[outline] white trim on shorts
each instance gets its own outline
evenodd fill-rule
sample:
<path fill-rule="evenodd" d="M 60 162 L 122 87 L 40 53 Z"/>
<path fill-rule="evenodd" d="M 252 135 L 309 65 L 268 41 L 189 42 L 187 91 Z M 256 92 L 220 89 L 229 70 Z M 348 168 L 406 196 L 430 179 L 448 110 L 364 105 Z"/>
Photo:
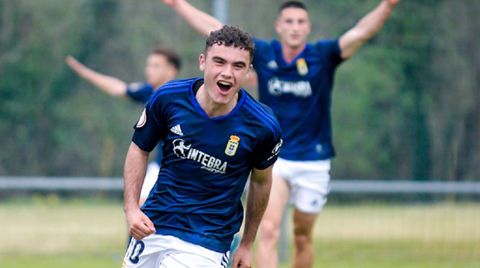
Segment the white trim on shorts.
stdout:
<path fill-rule="evenodd" d="M 330 190 L 330 178 L 331 160 L 301 161 L 294 161 L 278 158 L 273 168 L 273 174 L 284 179 L 290 188 L 290 192 L 289 203 L 294 205 L 299 210 L 306 213 L 313 213 L 315 214 L 321 212 L 327 200 L 327 196 Z"/>

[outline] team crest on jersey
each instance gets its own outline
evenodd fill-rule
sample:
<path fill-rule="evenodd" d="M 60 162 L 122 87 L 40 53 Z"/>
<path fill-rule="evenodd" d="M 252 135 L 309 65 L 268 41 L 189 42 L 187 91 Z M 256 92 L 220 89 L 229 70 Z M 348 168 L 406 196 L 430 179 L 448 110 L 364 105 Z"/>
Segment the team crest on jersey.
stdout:
<path fill-rule="evenodd" d="M 229 156 L 234 156 L 238 148 L 240 139 L 239 137 L 235 135 L 231 135 L 230 138 L 230 139 L 227 144 L 225 150 L 225 154 Z"/>
<path fill-rule="evenodd" d="M 304 58 L 301 58 L 297 60 L 296 63 L 297 70 L 300 75 L 304 76 L 308 74 L 308 67 L 306 62 Z"/>
<path fill-rule="evenodd" d="M 144 126 L 147 120 L 146 111 L 145 109 L 144 109 L 136 125 L 137 128 L 140 128 Z"/>

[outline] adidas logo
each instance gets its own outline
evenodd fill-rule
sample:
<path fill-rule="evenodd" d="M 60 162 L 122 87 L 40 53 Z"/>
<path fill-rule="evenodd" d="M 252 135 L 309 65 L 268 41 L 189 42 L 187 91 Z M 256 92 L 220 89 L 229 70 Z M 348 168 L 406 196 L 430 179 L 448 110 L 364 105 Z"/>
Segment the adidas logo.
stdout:
<path fill-rule="evenodd" d="M 170 131 L 178 135 L 183 136 L 183 133 L 181 128 L 179 124 L 176 125 L 171 128 L 170 127 Z"/>
<path fill-rule="evenodd" d="M 268 67 L 269 68 L 273 70 L 278 69 L 278 65 L 277 65 L 276 61 L 272 60 L 270 61 L 269 61 L 267 65 Z"/>

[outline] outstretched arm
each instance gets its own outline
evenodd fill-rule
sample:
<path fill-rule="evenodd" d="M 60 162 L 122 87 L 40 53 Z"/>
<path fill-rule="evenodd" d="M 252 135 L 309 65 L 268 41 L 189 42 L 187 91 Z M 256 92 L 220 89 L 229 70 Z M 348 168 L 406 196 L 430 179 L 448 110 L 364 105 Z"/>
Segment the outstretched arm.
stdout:
<path fill-rule="evenodd" d="M 252 267 L 252 249 L 258 228 L 260 222 L 265 211 L 269 198 L 272 181 L 272 170 L 273 164 L 271 166 L 263 170 L 253 169 L 251 176 L 247 199 L 245 222 L 243 234 L 240 244 L 234 255 L 232 267 L 236 268 L 239 267 Z"/>
<path fill-rule="evenodd" d="M 127 92 L 127 83 L 117 78 L 110 76 L 102 74 L 91 69 L 81 63 L 71 56 L 66 56 L 65 61 L 69 67 L 73 70 L 81 77 L 85 79 L 98 88 L 108 94 L 112 96 L 125 96 Z"/>
<path fill-rule="evenodd" d="M 373 10 L 361 19 L 353 28 L 349 30 L 340 37 L 339 42 L 340 47 L 341 51 L 341 57 L 344 59 L 351 57 L 360 47 L 377 33 L 381 30 L 385 22 L 390 16 L 394 8 L 399 2 L 401 0 L 382 0 L 380 4 Z"/>
<path fill-rule="evenodd" d="M 139 200 L 141 189 L 146 171 L 149 152 L 144 151 L 132 142 L 127 153 L 124 168 L 124 210 L 127 220 L 129 234 L 137 240 L 139 240 L 155 232 L 154 226 L 150 219 L 139 209 Z"/>
<path fill-rule="evenodd" d="M 221 28 L 224 25 L 219 20 L 208 14 L 196 8 L 189 3 L 185 0 L 163 0 L 164 3 L 169 6 L 176 11 L 176 13 L 182 17 L 189 25 L 201 34 L 207 36 L 211 33 L 210 32 Z"/>

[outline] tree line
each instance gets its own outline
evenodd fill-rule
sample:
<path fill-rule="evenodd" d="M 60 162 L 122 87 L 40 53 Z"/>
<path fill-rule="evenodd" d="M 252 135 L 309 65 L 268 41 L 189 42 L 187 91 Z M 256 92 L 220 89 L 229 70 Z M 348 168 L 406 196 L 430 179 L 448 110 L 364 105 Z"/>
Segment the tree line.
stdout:
<path fill-rule="evenodd" d="M 176 48 L 185 62 L 181 77 L 199 75 L 197 58 L 204 46 L 204 38 L 197 34 L 158 0 L 127 1 L 113 0 L 2 0 L 0 4 L 0 131 L 0 175 L 85 176 L 121 176 L 124 157 L 129 144 L 133 126 L 143 108 L 126 100 L 117 100 L 105 95 L 72 73 L 64 63 L 64 57 L 70 54 L 94 69 L 129 81 L 142 81 L 145 56 L 157 45 Z M 341 64 L 336 75 L 333 98 L 333 127 L 337 156 L 333 162 L 333 177 L 349 179 L 458 180 L 478 180 L 480 176 L 480 115 L 479 100 L 480 60 L 478 43 L 480 1 L 423 0 L 419 1 L 402 1 L 381 32 L 351 59 Z M 357 20 L 378 4 L 377 0 L 311 1 L 305 1 L 312 15 L 313 40 L 321 38 L 336 38 L 355 24 Z M 230 1 L 228 23 L 241 26 L 257 37 L 275 38 L 273 25 L 279 0 L 259 0 Z M 209 12 L 212 1 L 200 0 L 193 4 Z"/>

